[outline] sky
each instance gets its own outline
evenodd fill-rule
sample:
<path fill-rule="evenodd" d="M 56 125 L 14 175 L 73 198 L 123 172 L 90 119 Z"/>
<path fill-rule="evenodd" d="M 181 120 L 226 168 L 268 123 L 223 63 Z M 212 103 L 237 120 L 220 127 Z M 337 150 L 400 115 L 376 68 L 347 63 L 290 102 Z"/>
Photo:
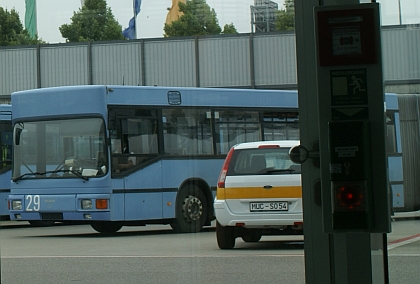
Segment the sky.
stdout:
<path fill-rule="evenodd" d="M 37 28 L 39 37 L 43 40 L 49 43 L 62 43 L 66 41 L 61 35 L 58 28 L 64 24 L 70 24 L 74 12 L 77 12 L 81 5 L 81 0 L 37 0 Z M 137 38 L 158 38 L 162 37 L 164 33 L 163 28 L 166 18 L 167 12 L 167 8 L 171 6 L 173 0 L 142 0 L 141 10 L 137 18 Z M 206 0 L 207 4 L 215 10 L 219 23 L 222 28 L 226 24 L 233 23 L 239 33 L 249 33 L 251 29 L 250 17 L 251 18 L 250 6 L 254 4 L 254 0 Z M 420 0 L 377 0 L 381 5 L 381 11 L 382 25 L 398 25 L 400 21 L 399 3 L 401 7 L 401 14 L 402 24 L 416 24 L 420 23 Z M 112 10 L 113 14 L 117 21 L 121 24 L 123 29 L 127 27 L 129 20 L 133 17 L 132 0 L 107 0 L 107 4 Z M 25 0 L 0 0 L 0 6 L 8 10 L 14 9 L 18 12 L 23 25 L 25 16 Z M 273 0 L 279 5 L 279 9 L 283 9 L 283 0 Z"/>

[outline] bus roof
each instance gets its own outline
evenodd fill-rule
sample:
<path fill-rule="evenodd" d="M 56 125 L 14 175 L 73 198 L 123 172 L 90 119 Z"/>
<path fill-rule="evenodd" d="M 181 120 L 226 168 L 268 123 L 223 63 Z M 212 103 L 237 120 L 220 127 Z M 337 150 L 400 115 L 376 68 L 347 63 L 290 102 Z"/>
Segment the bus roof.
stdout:
<path fill-rule="evenodd" d="M 114 90 L 108 94 L 108 103 L 112 105 L 153 105 L 166 106 L 172 104 L 176 104 L 176 102 L 170 102 L 168 98 L 168 92 L 180 94 L 178 105 L 192 107 L 196 106 L 211 107 L 270 107 L 297 108 L 298 102 L 297 91 L 272 90 L 240 89 L 210 88 L 174 87 L 149 87 L 145 86 L 140 87 L 122 86 L 109 86 L 109 89 Z"/>
<path fill-rule="evenodd" d="M 70 86 L 45 88 L 15 92 L 11 96 L 12 104 L 19 106 L 13 108 L 13 117 L 22 118 L 57 116 L 64 115 L 106 115 L 107 105 L 131 106 L 135 105 L 144 106 L 169 106 L 174 105 L 186 107 L 242 107 L 265 108 L 286 108 L 294 109 L 298 107 L 298 91 L 286 90 L 236 89 L 218 88 L 172 87 L 140 86 L 98 85 L 83 85 L 81 86 Z M 398 109 L 398 98 L 396 94 L 386 94 L 387 109 Z"/>
<path fill-rule="evenodd" d="M 75 115 L 85 114 L 90 115 L 94 114 L 105 115 L 107 110 L 107 105 L 136 106 L 164 106 L 177 105 L 185 107 L 251 107 L 255 108 L 262 107 L 288 108 L 295 109 L 298 103 L 297 91 L 241 89 L 200 88 L 186 87 L 164 87 L 142 86 L 114 86 L 92 85 L 84 85 L 82 86 L 72 86 L 45 88 L 16 92 L 11 95 L 12 105 L 16 105 L 13 116 L 18 119 L 44 116 Z M 170 99 L 173 94 L 175 99 Z"/>

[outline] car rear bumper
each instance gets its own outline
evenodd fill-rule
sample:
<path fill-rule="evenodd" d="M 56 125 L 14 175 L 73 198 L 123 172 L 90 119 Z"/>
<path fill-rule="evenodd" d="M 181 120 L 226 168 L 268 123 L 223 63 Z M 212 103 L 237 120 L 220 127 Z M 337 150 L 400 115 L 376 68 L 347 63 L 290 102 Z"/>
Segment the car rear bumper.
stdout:
<path fill-rule="evenodd" d="M 241 226 L 247 228 L 283 228 L 286 226 L 290 226 L 295 227 L 299 229 L 303 223 L 303 212 L 275 212 L 277 213 L 269 212 L 259 212 L 235 214 L 229 209 L 225 201 L 216 199 L 214 203 L 214 208 L 217 221 L 223 226 Z"/>

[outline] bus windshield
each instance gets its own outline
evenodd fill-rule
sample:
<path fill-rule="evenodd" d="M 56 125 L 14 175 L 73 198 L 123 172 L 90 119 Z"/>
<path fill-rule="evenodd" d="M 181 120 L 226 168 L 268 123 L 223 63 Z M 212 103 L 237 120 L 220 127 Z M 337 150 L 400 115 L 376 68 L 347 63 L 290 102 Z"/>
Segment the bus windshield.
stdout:
<path fill-rule="evenodd" d="M 21 122 L 14 125 L 14 161 L 12 179 L 14 180 L 32 178 L 66 178 L 70 177 L 86 179 L 90 177 L 103 176 L 107 171 L 108 167 L 107 160 L 107 153 L 105 131 L 103 119 L 99 118 L 78 118 L 74 119 L 66 119 L 46 121 L 39 121 Z"/>

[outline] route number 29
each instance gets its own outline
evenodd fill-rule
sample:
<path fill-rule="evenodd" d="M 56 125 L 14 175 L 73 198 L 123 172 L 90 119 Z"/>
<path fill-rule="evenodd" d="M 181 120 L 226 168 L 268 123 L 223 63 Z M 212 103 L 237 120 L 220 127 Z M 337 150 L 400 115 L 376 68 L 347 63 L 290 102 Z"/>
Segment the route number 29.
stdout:
<path fill-rule="evenodd" d="M 26 211 L 39 211 L 40 209 L 40 196 L 38 195 L 28 195 L 25 197 L 26 201 Z"/>

